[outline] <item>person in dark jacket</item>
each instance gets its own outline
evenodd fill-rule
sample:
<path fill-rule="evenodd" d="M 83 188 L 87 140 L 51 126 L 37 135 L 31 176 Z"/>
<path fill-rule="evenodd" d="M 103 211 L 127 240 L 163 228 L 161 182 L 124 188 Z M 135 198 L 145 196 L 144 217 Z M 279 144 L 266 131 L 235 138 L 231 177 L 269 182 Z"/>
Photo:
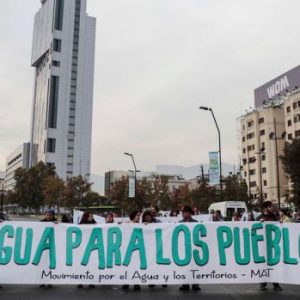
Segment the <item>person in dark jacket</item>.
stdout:
<path fill-rule="evenodd" d="M 57 222 L 57 219 L 55 217 L 55 211 L 52 209 L 48 209 L 45 214 L 45 218 L 39 221 L 44 222 Z"/>
<path fill-rule="evenodd" d="M 95 224 L 97 223 L 94 218 L 92 213 L 91 213 L 87 211 L 86 210 L 83 214 L 79 224 L 81 225 L 88 224 Z"/>
<path fill-rule="evenodd" d="M 179 221 L 180 223 L 191 222 L 198 222 L 198 221 L 192 218 L 193 212 L 192 208 L 189 206 L 184 206 L 182 212 L 183 219 Z M 183 284 L 179 289 L 179 290 L 184 291 L 188 291 L 190 288 L 191 287 L 187 284 Z M 196 291 L 200 291 L 201 289 L 199 285 L 200 284 L 192 284 L 192 290 Z"/>
<path fill-rule="evenodd" d="M 262 214 L 259 215 L 256 220 L 259 221 L 264 222 L 275 221 L 279 221 L 277 216 L 276 215 L 275 210 L 273 204 L 273 202 L 269 201 L 265 201 L 262 205 Z M 278 284 L 280 283 L 273 283 L 273 287 L 275 291 L 281 291 L 282 289 L 282 287 Z M 266 289 L 267 283 L 265 282 L 261 283 L 259 288 L 261 291 L 265 291 Z"/>
<path fill-rule="evenodd" d="M 61 222 L 64 223 L 73 223 L 73 218 L 71 214 L 72 213 L 66 213 L 62 215 L 62 217 Z"/>

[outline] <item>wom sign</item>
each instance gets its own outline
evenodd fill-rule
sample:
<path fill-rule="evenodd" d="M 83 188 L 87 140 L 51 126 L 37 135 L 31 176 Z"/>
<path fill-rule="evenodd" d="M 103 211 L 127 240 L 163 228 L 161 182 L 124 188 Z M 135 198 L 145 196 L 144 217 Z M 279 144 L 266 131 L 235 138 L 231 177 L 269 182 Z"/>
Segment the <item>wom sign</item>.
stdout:
<path fill-rule="evenodd" d="M 299 284 L 300 268 L 300 246 L 299 242 L 300 230 L 298 224 L 286 224 L 250 222 L 237 222 L 162 224 L 83 225 L 84 226 L 27 222 L 5 222 L 0 224 L 0 284 L 112 284 L 116 285 L 133 284 L 236 283 L 272 282 Z"/>
<path fill-rule="evenodd" d="M 298 66 L 281 75 L 266 83 L 260 87 L 254 90 L 255 102 L 255 107 L 258 107 L 271 101 L 275 101 L 275 100 L 279 99 L 289 91 L 293 91 L 295 89 L 300 87 L 300 66 Z"/>

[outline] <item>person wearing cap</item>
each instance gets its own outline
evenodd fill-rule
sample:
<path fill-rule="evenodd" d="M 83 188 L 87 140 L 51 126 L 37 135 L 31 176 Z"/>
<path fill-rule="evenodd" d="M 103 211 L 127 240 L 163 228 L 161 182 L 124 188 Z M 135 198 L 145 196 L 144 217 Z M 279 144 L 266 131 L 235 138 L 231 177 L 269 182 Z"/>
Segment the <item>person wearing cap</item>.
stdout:
<path fill-rule="evenodd" d="M 55 211 L 53 209 L 49 209 L 46 211 L 45 218 L 39 221 L 43 222 L 57 222 L 57 219 L 55 217 Z"/>
<path fill-rule="evenodd" d="M 194 222 L 198 222 L 198 221 L 192 218 L 193 212 L 192 208 L 189 206 L 184 206 L 182 212 L 183 219 L 179 221 L 179 223 Z M 190 290 L 190 286 L 188 284 L 184 284 L 178 289 L 182 291 L 186 291 Z M 192 290 L 196 291 L 200 291 L 201 289 L 199 285 L 200 284 L 192 284 Z"/>

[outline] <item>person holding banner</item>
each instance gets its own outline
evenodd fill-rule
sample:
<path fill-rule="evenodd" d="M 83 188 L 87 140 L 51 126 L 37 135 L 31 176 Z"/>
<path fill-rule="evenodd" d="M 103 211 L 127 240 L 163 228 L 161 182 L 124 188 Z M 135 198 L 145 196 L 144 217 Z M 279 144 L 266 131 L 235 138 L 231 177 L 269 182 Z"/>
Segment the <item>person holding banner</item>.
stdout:
<path fill-rule="evenodd" d="M 135 224 L 139 224 L 140 220 L 140 217 L 141 215 L 139 211 L 136 210 L 131 213 L 130 213 L 129 217 L 130 219 L 130 223 Z M 133 288 L 136 292 L 137 291 L 141 290 L 141 286 L 139 285 L 134 285 Z M 129 289 L 129 285 L 123 285 L 122 288 L 123 290 L 127 290 Z"/>
<path fill-rule="evenodd" d="M 86 210 L 83 214 L 81 219 L 79 223 L 80 225 L 89 224 L 97 224 L 97 223 L 94 218 L 92 213 L 91 213 L 87 211 Z"/>
<path fill-rule="evenodd" d="M 114 223 L 114 217 L 113 213 L 109 212 L 111 213 L 107 213 L 105 216 L 105 222 L 106 224 L 110 224 Z"/>
<path fill-rule="evenodd" d="M 55 217 L 55 211 L 53 209 L 49 209 L 46 211 L 45 218 L 39 221 L 43 222 L 57 222 L 57 219 Z"/>
<path fill-rule="evenodd" d="M 160 223 L 162 222 L 158 219 L 159 215 L 159 207 L 157 206 L 152 206 L 151 208 L 151 212 L 154 219 L 154 221 L 152 222 L 156 223 Z"/>
<path fill-rule="evenodd" d="M 266 221 L 279 221 L 274 211 L 274 207 L 272 201 L 265 201 L 262 205 L 262 214 L 261 214 L 257 217 L 257 221 L 265 222 Z M 282 287 L 278 284 L 280 283 L 273 283 L 273 287 L 275 291 L 281 291 L 282 289 Z M 261 283 L 260 284 L 259 288 L 261 291 L 265 291 L 266 289 L 267 283 L 265 282 Z"/>
<path fill-rule="evenodd" d="M 179 223 L 192 222 L 196 222 L 198 221 L 192 218 L 193 211 L 191 207 L 189 206 L 184 206 L 182 212 L 183 219 L 179 221 Z M 191 287 L 187 284 L 183 284 L 179 289 L 179 290 L 184 291 L 188 291 L 190 288 Z M 200 291 L 201 289 L 199 285 L 200 284 L 192 284 L 192 290 L 196 291 Z"/>

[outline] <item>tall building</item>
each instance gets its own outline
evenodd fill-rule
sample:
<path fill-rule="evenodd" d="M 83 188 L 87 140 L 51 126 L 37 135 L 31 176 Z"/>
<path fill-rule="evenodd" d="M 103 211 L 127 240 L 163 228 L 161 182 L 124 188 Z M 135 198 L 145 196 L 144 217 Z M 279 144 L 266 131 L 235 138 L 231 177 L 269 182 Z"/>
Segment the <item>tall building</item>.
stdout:
<path fill-rule="evenodd" d="M 282 167 L 281 161 L 276 159 L 276 150 L 277 152 L 277 157 L 281 154 L 284 146 L 285 138 L 285 125 L 284 110 L 282 105 L 276 105 L 254 110 L 248 113 L 240 119 L 241 135 L 241 158 L 242 168 L 241 173 L 248 186 L 249 197 L 258 202 L 263 199 L 267 199 L 276 202 L 278 201 L 278 191 L 279 191 L 281 201 L 284 201 L 288 188 L 288 181 Z M 274 139 L 275 134 L 278 139 Z"/>
<path fill-rule="evenodd" d="M 15 181 L 14 176 L 16 169 L 21 168 L 25 168 L 25 169 L 29 167 L 29 159 L 30 143 L 23 143 L 18 147 L 7 157 L 6 162 L 5 179 L 4 188 L 6 191 L 11 190 L 13 189 L 15 185 Z"/>
<path fill-rule="evenodd" d="M 93 95 L 96 19 L 86 15 L 86 0 L 41 0 L 42 6 L 35 15 L 32 50 L 31 64 L 35 69 L 35 81 L 32 114 L 30 162 L 31 166 L 40 161 L 50 164 L 54 164 L 58 175 L 63 179 L 74 176 L 90 174 Z"/>
<path fill-rule="evenodd" d="M 300 136 L 300 66 L 297 66 L 255 89 L 254 94 L 255 109 L 240 118 L 241 153 L 242 171 L 243 179 L 248 183 L 249 195 L 253 199 L 267 199 L 276 202 L 280 199 L 281 204 L 291 193 L 291 185 L 283 169 L 279 156 L 283 153 L 284 143 Z"/>

